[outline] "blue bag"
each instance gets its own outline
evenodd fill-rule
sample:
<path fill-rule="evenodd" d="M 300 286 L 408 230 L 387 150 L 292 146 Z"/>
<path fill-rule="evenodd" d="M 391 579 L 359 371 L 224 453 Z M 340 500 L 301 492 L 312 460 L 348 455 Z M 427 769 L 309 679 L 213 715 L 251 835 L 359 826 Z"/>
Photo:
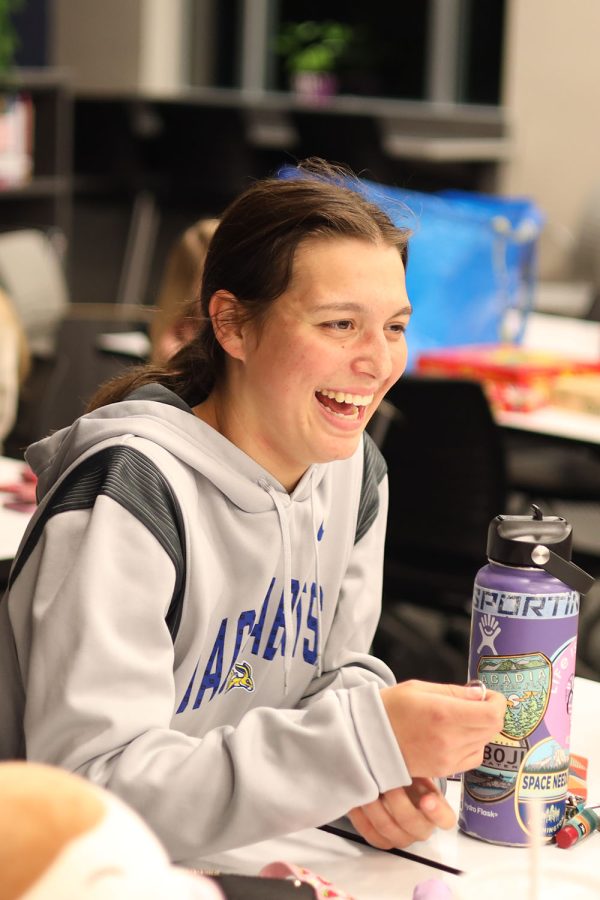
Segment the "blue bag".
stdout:
<path fill-rule="evenodd" d="M 538 239 L 543 225 L 543 216 L 534 203 L 526 198 L 507 198 L 454 190 L 431 194 L 407 191 L 362 181 L 363 191 L 368 198 L 382 206 L 398 226 L 411 228 L 407 274 L 407 288 L 414 310 L 408 333 L 409 358 L 408 369 L 413 367 L 420 352 L 437 348 L 504 341 L 519 343 L 523 334 L 527 314 L 532 306 L 535 283 Z"/>
<path fill-rule="evenodd" d="M 537 245 L 544 218 L 537 206 L 528 198 L 508 198 L 456 190 L 428 193 L 409 191 L 364 180 L 356 182 L 349 180 L 346 186 L 361 190 L 367 198 L 382 207 L 397 226 L 411 229 L 407 275 L 407 289 L 414 311 L 408 331 L 409 370 L 413 367 L 419 354 L 436 348 L 508 341 L 519 343 L 523 334 L 527 314 L 532 306 L 536 275 Z M 281 177 L 299 177 L 298 169 L 286 166 L 279 173 Z"/>

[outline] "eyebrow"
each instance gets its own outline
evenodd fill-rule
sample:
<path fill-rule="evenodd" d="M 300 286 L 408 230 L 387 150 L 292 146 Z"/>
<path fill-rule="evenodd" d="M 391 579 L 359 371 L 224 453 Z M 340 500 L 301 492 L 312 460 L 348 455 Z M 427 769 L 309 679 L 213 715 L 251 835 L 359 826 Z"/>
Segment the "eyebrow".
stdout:
<path fill-rule="evenodd" d="M 312 311 L 319 313 L 327 311 L 343 312 L 345 311 L 356 312 L 360 312 L 364 311 L 364 305 L 351 302 L 341 302 L 334 302 L 317 305 Z M 404 315 L 411 315 L 413 310 L 410 304 L 401 308 L 392 314 L 391 318 Z"/>

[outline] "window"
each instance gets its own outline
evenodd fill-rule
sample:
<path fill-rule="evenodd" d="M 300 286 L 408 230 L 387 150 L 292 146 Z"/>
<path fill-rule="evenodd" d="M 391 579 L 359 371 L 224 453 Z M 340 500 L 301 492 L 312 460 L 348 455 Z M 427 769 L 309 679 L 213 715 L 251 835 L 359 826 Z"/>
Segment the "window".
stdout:
<path fill-rule="evenodd" d="M 352 39 L 336 66 L 339 93 L 412 100 L 497 105 L 501 103 L 501 76 L 506 0 L 405 0 L 395 3 L 384 0 L 371 0 L 364 4 L 350 4 L 345 0 L 190 0 L 192 15 L 191 39 L 192 83 L 222 87 L 241 87 L 252 90 L 289 90 L 290 81 L 284 60 L 276 49 L 276 36 L 284 26 L 309 20 L 319 22 L 334 21 L 351 27 Z"/>

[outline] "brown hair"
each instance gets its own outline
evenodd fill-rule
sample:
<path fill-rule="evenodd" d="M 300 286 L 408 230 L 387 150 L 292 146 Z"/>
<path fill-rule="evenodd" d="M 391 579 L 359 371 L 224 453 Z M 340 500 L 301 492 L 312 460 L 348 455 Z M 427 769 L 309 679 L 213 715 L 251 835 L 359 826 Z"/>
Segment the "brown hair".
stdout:
<path fill-rule="evenodd" d="M 157 313 L 152 322 L 150 333 L 152 362 L 162 365 L 169 357 L 165 344 L 170 338 L 174 343 L 184 344 L 187 332 L 197 327 L 199 318 L 197 303 L 203 269 L 210 241 L 218 224 L 218 219 L 207 218 L 198 220 L 181 234 L 170 248 L 159 290 L 156 304 Z"/>
<path fill-rule="evenodd" d="M 200 322 L 196 336 L 162 366 L 149 365 L 136 368 L 101 387 L 89 405 L 89 410 L 124 399 L 130 392 L 145 384 L 159 383 L 171 389 L 192 406 L 206 398 L 223 373 L 225 353 L 216 339 L 208 311 L 211 298 L 217 290 L 226 290 L 238 300 L 240 318 L 260 322 L 273 302 L 287 289 L 291 278 L 295 252 L 301 242 L 313 238 L 352 238 L 397 247 L 406 265 L 409 230 L 396 227 L 386 213 L 362 194 L 360 181 L 346 169 L 318 159 L 309 159 L 299 164 L 292 178 L 271 177 L 258 181 L 233 201 L 225 211 L 210 243 L 204 266 L 199 301 Z"/>

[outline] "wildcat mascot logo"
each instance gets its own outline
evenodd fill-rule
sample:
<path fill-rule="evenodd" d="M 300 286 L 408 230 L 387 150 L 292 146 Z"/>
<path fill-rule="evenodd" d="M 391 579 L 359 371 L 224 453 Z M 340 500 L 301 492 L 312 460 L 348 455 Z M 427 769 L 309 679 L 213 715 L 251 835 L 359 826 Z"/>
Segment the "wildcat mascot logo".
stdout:
<path fill-rule="evenodd" d="M 240 688 L 249 692 L 254 691 L 255 687 L 253 678 L 251 665 L 244 661 L 240 663 L 235 663 L 229 675 L 225 692 L 229 692 L 232 688 Z"/>

